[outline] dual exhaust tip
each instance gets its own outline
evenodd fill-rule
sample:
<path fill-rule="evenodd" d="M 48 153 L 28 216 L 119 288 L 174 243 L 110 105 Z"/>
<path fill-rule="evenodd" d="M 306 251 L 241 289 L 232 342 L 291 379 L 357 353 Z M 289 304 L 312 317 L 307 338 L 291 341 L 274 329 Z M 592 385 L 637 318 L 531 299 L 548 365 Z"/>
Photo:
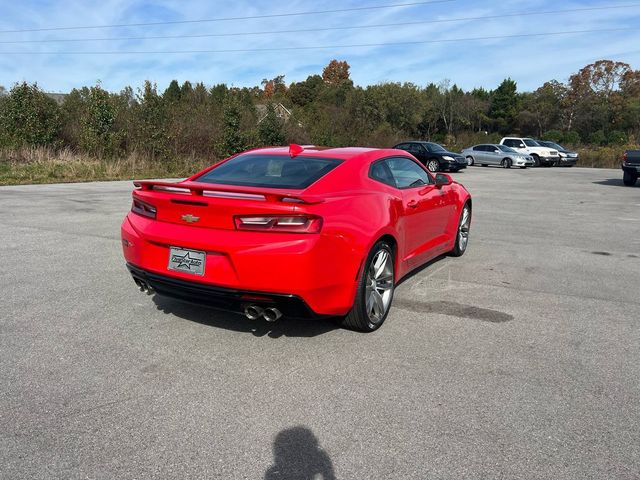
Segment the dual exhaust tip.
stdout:
<path fill-rule="evenodd" d="M 244 311 L 244 315 L 251 320 L 256 320 L 263 317 L 267 322 L 275 322 L 282 317 L 281 311 L 273 307 L 264 308 L 254 304 L 245 306 Z M 140 291 L 150 295 L 154 293 L 154 289 L 145 281 L 137 278 L 133 278 Z"/>
<path fill-rule="evenodd" d="M 140 291 L 146 293 L 150 295 L 154 292 L 153 288 L 147 283 L 145 281 L 135 278 L 134 279 L 134 280 Z"/>
<path fill-rule="evenodd" d="M 282 317 L 282 313 L 278 309 L 273 307 L 263 308 L 257 305 L 247 305 L 244 309 L 244 314 L 248 320 L 256 320 L 262 317 L 268 322 L 274 322 Z"/>

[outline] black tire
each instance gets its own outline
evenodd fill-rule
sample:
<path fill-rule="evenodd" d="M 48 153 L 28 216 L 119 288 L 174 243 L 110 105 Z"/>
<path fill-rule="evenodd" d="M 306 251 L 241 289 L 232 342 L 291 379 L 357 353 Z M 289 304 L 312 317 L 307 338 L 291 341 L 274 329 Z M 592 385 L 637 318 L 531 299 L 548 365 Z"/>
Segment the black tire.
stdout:
<path fill-rule="evenodd" d="M 434 159 L 430 159 L 429 161 L 428 159 L 426 166 L 429 171 L 433 173 L 440 171 L 440 166 L 438 160 Z"/>
<path fill-rule="evenodd" d="M 535 154 L 530 155 L 532 156 L 534 163 L 534 167 L 540 167 L 541 165 L 539 156 Z"/>
<path fill-rule="evenodd" d="M 629 186 L 634 186 L 636 183 L 638 178 L 638 174 L 633 172 L 625 171 L 623 173 L 623 181 L 624 185 Z"/>
<path fill-rule="evenodd" d="M 501 164 L 502 168 L 508 169 L 511 168 L 512 164 L 512 163 L 511 159 L 507 158 L 506 158 L 502 160 Z"/>
<path fill-rule="evenodd" d="M 470 204 L 466 203 L 463 208 L 460 215 L 458 222 L 458 228 L 456 231 L 456 238 L 454 248 L 449 252 L 449 256 L 458 257 L 462 256 L 465 252 L 468 246 L 469 231 L 471 222 L 472 214 L 472 210 Z M 460 231 L 462 227 L 462 222 L 464 217 L 464 213 L 467 208 L 468 210 L 467 241 L 465 245 L 461 245 L 460 239 L 461 239 Z"/>
<path fill-rule="evenodd" d="M 526 166 L 521 166 L 518 168 L 522 169 L 526 169 L 528 167 Z"/>
<path fill-rule="evenodd" d="M 466 158 L 468 167 L 469 166 L 473 166 L 474 164 L 474 160 L 472 156 L 467 156 Z"/>
<path fill-rule="evenodd" d="M 487 164 L 481 164 L 482 167 L 486 167 L 489 165 Z"/>
<path fill-rule="evenodd" d="M 368 272 L 376 255 L 382 250 L 386 251 L 391 257 L 392 264 L 395 268 L 395 253 L 393 248 L 385 241 L 378 241 L 371 250 L 363 266 L 359 281 L 353 306 L 350 312 L 342 319 L 341 324 L 342 327 L 362 332 L 372 332 L 379 328 L 384 322 L 388 315 L 392 303 L 395 284 L 395 271 L 393 277 L 389 304 L 386 311 L 379 321 L 372 321 L 367 310 L 367 302 L 366 293 Z"/>

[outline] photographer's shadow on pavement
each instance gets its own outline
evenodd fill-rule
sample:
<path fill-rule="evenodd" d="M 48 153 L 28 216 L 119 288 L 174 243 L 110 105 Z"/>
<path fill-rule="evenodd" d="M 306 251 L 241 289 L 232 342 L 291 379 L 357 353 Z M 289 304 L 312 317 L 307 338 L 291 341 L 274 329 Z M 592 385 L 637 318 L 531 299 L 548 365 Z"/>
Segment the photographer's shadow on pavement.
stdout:
<path fill-rule="evenodd" d="M 265 473 L 264 480 L 335 480 L 336 478 L 331 460 L 327 453 L 319 446 L 319 441 L 308 427 L 298 426 L 278 432 L 273 445 L 274 463 Z"/>
<path fill-rule="evenodd" d="M 171 314 L 183 319 L 218 328 L 222 328 L 233 331 L 250 333 L 258 337 L 267 336 L 271 338 L 288 337 L 311 337 L 323 334 L 339 328 L 338 323 L 329 319 L 291 319 L 284 317 L 273 323 L 269 323 L 263 319 L 249 320 L 244 315 L 227 312 L 203 306 L 180 301 L 172 298 L 154 294 L 152 300 L 158 310 L 166 314 Z"/>

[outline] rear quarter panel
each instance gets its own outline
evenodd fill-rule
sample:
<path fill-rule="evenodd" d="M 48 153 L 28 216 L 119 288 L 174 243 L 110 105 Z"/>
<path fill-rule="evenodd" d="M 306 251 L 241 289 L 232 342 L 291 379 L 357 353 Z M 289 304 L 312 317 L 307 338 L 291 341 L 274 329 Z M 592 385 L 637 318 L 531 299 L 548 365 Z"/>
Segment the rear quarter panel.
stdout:
<path fill-rule="evenodd" d="M 369 163 L 359 168 L 350 167 L 336 175 L 330 174 L 307 190 L 308 195 L 321 196 L 325 199 L 320 204 L 296 206 L 296 212 L 320 215 L 324 220 L 320 242 L 317 248 L 321 249 L 322 260 L 314 268 L 321 278 L 337 278 L 343 289 L 346 282 L 349 286 L 348 301 L 349 307 L 353 302 L 362 265 L 372 247 L 378 239 L 385 235 L 392 235 L 400 248 L 399 218 L 402 207 L 402 199 L 389 187 L 377 188 L 368 178 Z"/>

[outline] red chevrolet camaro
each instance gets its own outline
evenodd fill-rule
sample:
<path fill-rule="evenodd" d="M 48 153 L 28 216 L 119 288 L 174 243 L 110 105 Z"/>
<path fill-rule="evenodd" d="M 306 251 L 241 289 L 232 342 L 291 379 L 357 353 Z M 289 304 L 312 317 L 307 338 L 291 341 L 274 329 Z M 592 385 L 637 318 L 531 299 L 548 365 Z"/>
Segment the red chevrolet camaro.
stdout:
<path fill-rule="evenodd" d="M 410 154 L 402 150 L 363 148 L 325 148 L 293 145 L 288 148 L 262 148 L 238 154 L 180 182 L 136 181 L 132 207 L 121 227 L 123 249 L 128 268 L 140 290 L 244 313 L 248 318 L 275 321 L 283 315 L 298 318 L 339 317 L 345 327 L 372 332 L 383 323 L 388 314 L 397 282 L 413 269 L 442 254 L 462 256 L 468 244 L 472 204 L 469 192 L 445 174 L 432 175 Z"/>

